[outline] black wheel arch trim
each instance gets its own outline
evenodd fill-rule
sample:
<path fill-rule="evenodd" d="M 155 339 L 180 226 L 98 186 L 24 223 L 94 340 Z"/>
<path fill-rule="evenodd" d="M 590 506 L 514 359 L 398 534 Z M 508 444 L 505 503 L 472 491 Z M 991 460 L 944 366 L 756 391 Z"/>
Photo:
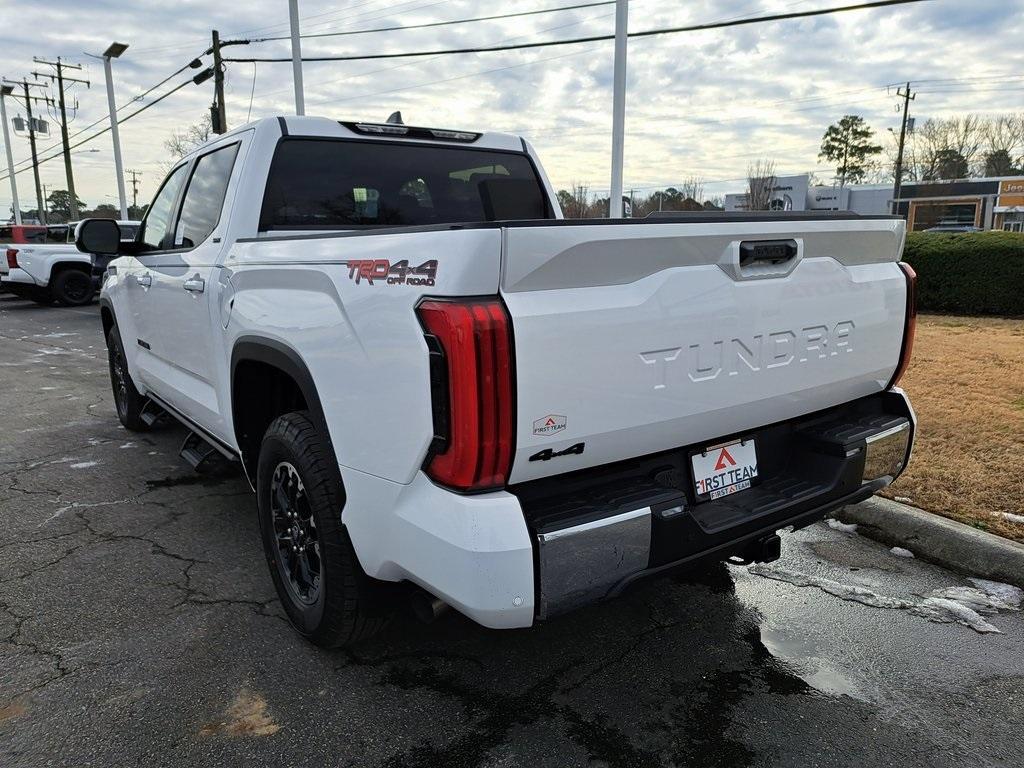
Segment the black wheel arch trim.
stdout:
<path fill-rule="evenodd" d="M 337 466 L 337 455 L 333 445 L 323 409 L 313 377 L 301 355 L 291 347 L 279 341 L 261 336 L 248 335 L 237 338 L 232 348 L 230 364 L 230 382 L 232 402 L 232 422 L 236 432 L 236 443 L 240 443 L 237 431 L 234 397 L 237 367 L 241 362 L 251 361 L 266 364 L 277 368 L 294 380 L 298 386 L 313 422 L 322 435 L 335 458 L 334 465 Z M 256 457 L 247 457 L 242 454 L 242 463 L 247 466 L 250 461 L 255 461 Z"/>

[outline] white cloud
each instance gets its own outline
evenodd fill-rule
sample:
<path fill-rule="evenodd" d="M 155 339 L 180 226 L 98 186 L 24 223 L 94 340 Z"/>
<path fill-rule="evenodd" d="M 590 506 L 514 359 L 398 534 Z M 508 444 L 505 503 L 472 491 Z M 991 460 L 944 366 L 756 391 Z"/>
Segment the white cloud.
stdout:
<path fill-rule="evenodd" d="M 704 32 L 636 39 L 630 41 L 625 185 L 644 189 L 699 174 L 710 182 L 742 178 L 750 159 L 772 156 L 781 173 L 818 169 L 817 150 L 824 128 L 847 111 L 862 114 L 881 135 L 898 121 L 895 96 L 884 85 L 909 80 L 921 83 L 914 111 L 919 117 L 1018 110 L 1024 85 L 1020 39 L 1024 0 L 939 0 L 910 6 Z M 568 47 L 418 59 L 306 64 L 307 112 L 339 118 L 381 119 L 398 108 L 410 123 L 523 132 L 537 147 L 556 186 L 582 181 L 596 190 L 607 186 L 610 145 L 611 41 Z M 131 44 L 114 68 L 119 103 L 124 103 L 208 48 L 210 28 L 219 28 L 224 39 L 287 34 L 286 0 L 252 0 L 247 3 L 151 2 L 3 0 L 0 34 L 4 76 L 18 79 L 34 69 L 33 56 L 82 62 L 93 87 L 74 91 L 80 106 L 71 131 L 104 117 L 106 109 L 102 66 L 82 52 L 99 53 L 114 39 Z M 613 29 L 612 5 L 494 22 L 304 41 L 306 56 L 456 47 L 607 33 Z M 513 3 L 358 0 L 344 4 L 304 0 L 300 7 L 306 34 L 461 18 L 555 6 L 566 0 Z M 143 172 L 140 201 L 148 200 L 160 180 L 164 138 L 202 117 L 213 98 L 211 82 L 189 86 L 121 127 L 126 166 Z M 679 4 L 634 0 L 629 21 L 633 31 L 758 14 L 846 4 L 841 0 L 747 0 L 728 3 L 700 0 Z M 109 134 L 88 145 L 103 151 L 74 156 L 77 190 L 90 205 L 116 201 Z M 251 110 L 252 119 L 292 110 L 291 73 L 289 64 L 259 64 Z M 227 111 L 230 126 L 244 121 L 250 108 L 253 64 L 228 64 Z M 226 55 L 288 55 L 287 41 L 231 47 Z M 52 189 L 67 186 L 59 158 L 40 167 L 43 183 Z M 35 207 L 31 172 L 17 176 L 23 207 Z M 29 157 L 26 139 L 13 138 L 16 161 Z M 7 180 L 0 183 L 0 211 L 11 205 Z M 739 181 L 708 184 L 709 193 L 738 187 Z M 176 84 L 194 73 L 189 69 L 167 84 Z M 955 84 L 928 83 L 939 78 L 958 78 Z"/>

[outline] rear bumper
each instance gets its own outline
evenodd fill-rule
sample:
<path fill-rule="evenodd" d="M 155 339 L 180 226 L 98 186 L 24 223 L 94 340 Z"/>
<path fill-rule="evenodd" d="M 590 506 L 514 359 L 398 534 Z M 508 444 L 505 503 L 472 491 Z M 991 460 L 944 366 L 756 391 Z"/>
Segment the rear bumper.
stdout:
<path fill-rule="evenodd" d="M 32 286 L 38 286 L 37 282 L 26 270 L 19 268 L 11 268 L 7 273 L 0 273 L 0 287 L 7 288 L 13 287 L 16 288 L 23 285 Z"/>
<path fill-rule="evenodd" d="M 761 557 L 765 541 L 781 528 L 807 526 L 844 505 L 863 501 L 893 481 L 903 471 L 910 457 L 916 418 L 903 391 L 896 391 L 820 414 L 748 433 L 759 444 L 759 485 L 713 502 L 696 498 L 689 466 L 690 448 L 606 467 L 598 474 L 592 470 L 514 489 L 521 502 L 537 550 L 537 618 L 542 619 L 616 595 L 638 579 L 690 565 L 737 556 L 749 561 Z"/>
<path fill-rule="evenodd" d="M 781 528 L 807 526 L 842 506 L 864 500 L 893 481 L 908 463 L 917 422 L 904 392 L 893 390 L 843 407 L 748 433 L 758 441 L 760 485 L 716 501 L 695 500 L 686 448 L 479 495 L 460 495 L 436 486 L 420 472 L 408 486 L 341 466 L 347 499 L 343 518 L 364 571 L 376 579 L 414 582 L 486 627 L 521 628 L 581 606 L 614 597 L 637 580 L 708 561 L 754 556 L 761 542 Z"/>

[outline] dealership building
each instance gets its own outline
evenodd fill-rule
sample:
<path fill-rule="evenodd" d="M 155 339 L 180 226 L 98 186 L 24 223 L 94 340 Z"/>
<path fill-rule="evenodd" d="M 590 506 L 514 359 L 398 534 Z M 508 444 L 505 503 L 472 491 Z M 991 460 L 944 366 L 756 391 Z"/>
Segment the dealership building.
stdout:
<path fill-rule="evenodd" d="M 922 230 L 941 225 L 963 225 L 1020 232 L 1024 226 L 1024 177 L 988 178 L 947 181 L 907 182 L 902 185 L 897 210 L 906 219 L 910 230 Z M 892 211 L 893 185 L 811 186 L 809 174 L 792 176 L 777 176 L 772 188 L 770 209 L 784 211 L 847 210 L 862 214 L 886 214 Z M 748 210 L 748 197 L 746 193 L 725 194 L 725 210 Z"/>

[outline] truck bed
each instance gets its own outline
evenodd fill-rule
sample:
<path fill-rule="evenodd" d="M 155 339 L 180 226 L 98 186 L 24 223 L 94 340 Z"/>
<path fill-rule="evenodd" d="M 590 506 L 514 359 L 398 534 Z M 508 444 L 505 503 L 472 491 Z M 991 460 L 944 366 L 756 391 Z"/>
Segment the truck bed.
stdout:
<path fill-rule="evenodd" d="M 334 350 L 349 360 L 348 375 L 355 381 L 379 376 L 375 389 L 391 404 L 387 418 L 420 438 L 399 450 L 383 446 L 372 455 L 410 467 L 431 441 L 431 423 L 421 403 L 429 376 L 421 333 L 412 309 L 422 296 L 502 295 L 513 329 L 515 380 L 515 452 L 510 482 L 523 482 L 665 450 L 808 414 L 884 390 L 899 362 L 907 299 L 905 278 L 897 264 L 905 232 L 901 219 L 835 212 L 790 214 L 773 212 L 677 214 L 642 220 L 538 220 L 275 234 L 239 240 L 229 265 L 256 263 L 290 270 L 303 265 L 331 275 L 339 299 L 347 306 L 376 307 L 372 315 L 347 310 L 343 336 L 352 336 L 362 345 L 358 353 Z M 438 254 L 437 279 L 428 287 L 367 284 L 347 265 L 375 260 L 417 262 L 416 254 Z M 777 263 L 741 259 L 741 243 L 784 243 L 788 250 Z M 405 308 L 381 325 L 382 312 L 397 305 Z M 530 460 L 541 450 L 560 455 L 550 460 Z M 385 373 L 399 362 L 403 374 L 393 379 Z M 245 284 L 244 273 L 232 279 L 237 290 Z M 337 413 L 350 413 L 340 394 Z M 392 477 L 407 482 L 412 476 L 403 470 Z M 565 453 L 582 442 L 583 450 Z"/>

